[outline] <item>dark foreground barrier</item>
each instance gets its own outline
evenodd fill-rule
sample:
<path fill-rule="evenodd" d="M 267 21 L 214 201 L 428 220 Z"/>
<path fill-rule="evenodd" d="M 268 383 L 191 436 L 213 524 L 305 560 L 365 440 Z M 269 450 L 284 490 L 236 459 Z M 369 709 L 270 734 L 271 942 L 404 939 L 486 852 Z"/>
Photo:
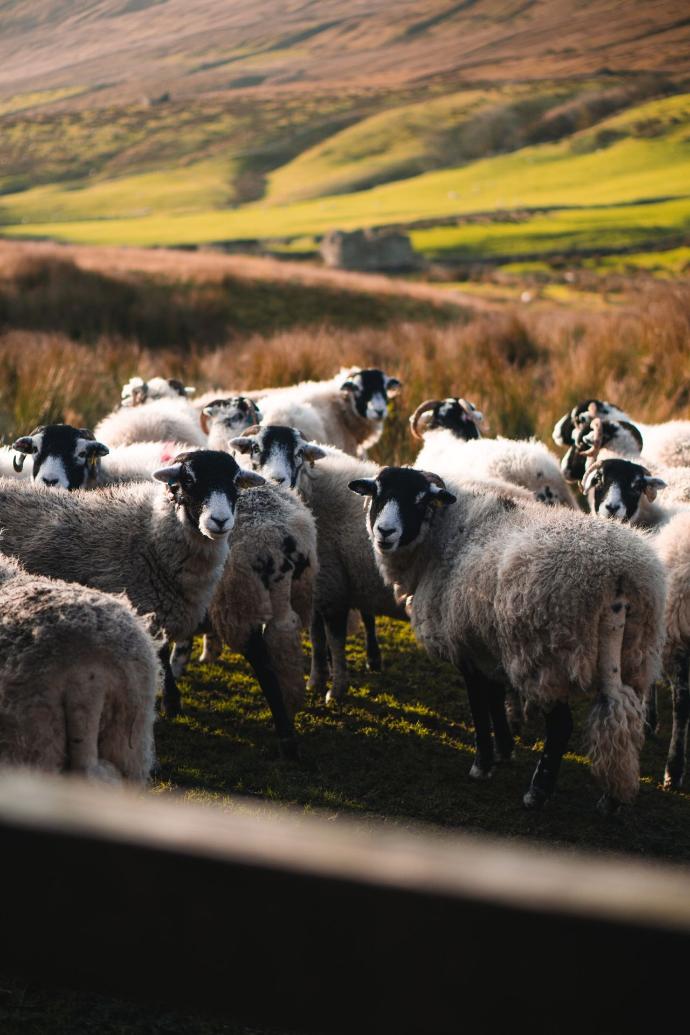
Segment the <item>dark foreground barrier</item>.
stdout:
<path fill-rule="evenodd" d="M 290 1031 L 430 1033 L 514 1031 L 561 1032 L 655 1032 L 673 1014 L 684 1018 L 690 977 L 690 874 L 684 869 L 613 859 L 580 857 L 476 838 L 402 832 L 379 825 L 364 828 L 270 809 L 252 815 L 239 799 L 227 811 L 96 787 L 74 780 L 9 774 L 0 778 L 0 966 L 36 982 L 86 988 Z"/>

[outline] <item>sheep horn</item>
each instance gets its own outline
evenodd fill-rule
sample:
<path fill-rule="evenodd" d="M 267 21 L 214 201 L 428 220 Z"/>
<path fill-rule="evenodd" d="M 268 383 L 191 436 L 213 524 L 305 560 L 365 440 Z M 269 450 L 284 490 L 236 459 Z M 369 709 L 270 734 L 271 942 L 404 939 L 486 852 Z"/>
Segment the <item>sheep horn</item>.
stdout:
<path fill-rule="evenodd" d="M 446 490 L 446 485 L 442 478 L 438 475 L 434 473 L 423 470 L 420 470 L 419 473 L 425 476 L 430 483 L 434 484 L 441 489 Z"/>
<path fill-rule="evenodd" d="M 587 466 L 591 466 L 596 460 L 603 444 L 603 420 L 599 417 L 594 417 L 591 422 L 591 430 L 593 433 L 593 440 L 589 449 L 585 450 L 581 450 L 581 455 L 588 457 Z"/>
<path fill-rule="evenodd" d="M 423 441 L 423 436 L 418 432 L 417 427 L 420 417 L 426 412 L 433 409 L 440 401 L 436 399 L 429 399 L 420 404 L 409 419 L 411 433 L 418 441 Z"/>

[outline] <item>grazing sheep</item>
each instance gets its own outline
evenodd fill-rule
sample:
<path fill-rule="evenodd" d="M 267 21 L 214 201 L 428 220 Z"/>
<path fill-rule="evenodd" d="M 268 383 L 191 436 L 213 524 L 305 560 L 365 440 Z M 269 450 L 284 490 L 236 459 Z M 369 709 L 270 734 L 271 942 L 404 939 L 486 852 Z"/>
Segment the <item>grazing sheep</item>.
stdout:
<path fill-rule="evenodd" d="M 443 476 L 478 479 L 489 478 L 511 483 L 529 490 L 537 501 L 547 504 L 575 508 L 576 504 L 562 474 L 557 460 L 542 442 L 532 439 L 527 441 L 502 438 L 490 439 L 480 438 L 471 431 L 481 419 L 481 414 L 463 399 L 429 400 L 421 405 L 411 417 L 411 432 L 424 443 L 415 461 L 415 466 L 421 469 L 437 471 Z"/>
<path fill-rule="evenodd" d="M 139 442 L 162 441 L 175 441 L 202 448 L 206 445 L 206 436 L 201 427 L 198 412 L 182 399 L 160 398 L 144 405 L 119 408 L 103 419 L 94 429 L 96 438 L 111 447 Z"/>
<path fill-rule="evenodd" d="M 577 690 L 596 694 L 588 725 L 593 774 L 605 791 L 599 806 L 605 811 L 634 798 L 639 785 L 639 754 L 643 739 L 643 700 L 660 669 L 665 589 L 664 567 L 644 539 L 632 530 L 559 509 L 517 503 L 486 492 L 478 495 L 452 483 L 452 494 L 437 475 L 409 468 L 386 467 L 375 478 L 355 479 L 349 488 L 367 498 L 369 533 L 383 577 L 408 599 L 413 630 L 431 656 L 453 661 L 464 674 L 475 726 L 477 751 L 471 774 L 479 779 L 491 774 L 494 758 L 491 723 L 502 755 L 511 753 L 512 739 L 504 710 L 504 680 L 519 688 L 526 703 L 540 706 L 546 714 L 546 739 L 543 753 L 523 801 L 527 808 L 539 808 L 553 792 L 572 726 L 568 697 Z"/>
<path fill-rule="evenodd" d="M 154 477 L 167 485 L 165 491 L 153 484 L 134 484 L 88 492 L 57 492 L 22 482 L 0 481 L 0 551 L 18 557 L 31 572 L 76 582 L 110 592 L 126 592 L 139 614 L 154 613 L 156 626 L 170 641 L 191 637 L 203 619 L 226 560 L 239 489 L 264 483 L 255 473 L 241 470 L 232 457 L 222 452 L 202 451 L 179 454 L 170 465 L 155 472 Z M 177 714 L 180 706 L 179 693 L 167 665 L 164 703 L 167 714 Z"/>
<path fill-rule="evenodd" d="M 264 424 L 292 426 L 298 428 L 307 440 L 332 445 L 351 455 L 361 455 L 381 437 L 387 412 L 389 399 L 396 395 L 401 386 L 400 381 L 377 369 L 344 369 L 330 380 L 318 382 L 305 382 L 285 388 L 268 389 L 246 393 L 251 398 L 260 402 Z"/>
<path fill-rule="evenodd" d="M 123 387 L 121 393 L 121 406 L 125 407 L 141 405 L 148 402 L 163 398 L 176 399 L 186 399 L 197 391 L 194 387 L 186 386 L 178 380 L 155 377 L 145 381 L 140 377 L 134 376 Z"/>
<path fill-rule="evenodd" d="M 51 772 L 69 771 L 110 780 L 122 778 L 141 783 L 148 779 L 154 760 L 153 730 L 155 698 L 161 673 L 157 655 L 158 647 L 125 597 L 120 597 L 26 573 L 15 559 L 0 555 L 0 760 L 3 764 L 31 766 Z"/>
<path fill-rule="evenodd" d="M 282 486 L 296 487 L 314 515 L 318 531 L 319 574 L 316 580 L 312 629 L 312 664 L 309 688 L 321 693 L 325 692 L 329 674 L 327 648 L 331 652 L 333 682 L 326 699 L 332 701 L 341 698 L 347 691 L 349 682 L 345 654 L 348 614 L 351 609 L 360 610 L 365 625 L 369 668 L 380 670 L 381 659 L 375 631 L 375 614 L 384 614 L 399 618 L 405 616 L 390 587 L 385 586 L 377 569 L 360 506 L 347 488 L 352 478 L 369 476 L 377 470 L 375 466 L 330 447 L 325 449 L 307 441 L 297 428 L 270 425 L 251 429 L 229 443 L 233 449 L 248 456 L 254 470 Z"/>

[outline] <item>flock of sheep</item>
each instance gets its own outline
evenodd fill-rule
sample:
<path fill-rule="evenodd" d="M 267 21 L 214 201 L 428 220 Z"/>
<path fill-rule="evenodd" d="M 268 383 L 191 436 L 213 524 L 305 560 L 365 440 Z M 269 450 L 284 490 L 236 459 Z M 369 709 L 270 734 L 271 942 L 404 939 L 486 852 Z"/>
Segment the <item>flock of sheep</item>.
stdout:
<path fill-rule="evenodd" d="M 409 419 L 420 448 L 414 467 L 379 467 L 366 459 L 366 449 L 378 440 L 399 381 L 376 369 L 353 369 L 325 381 L 243 393 L 216 391 L 193 400 L 194 390 L 175 380 L 133 378 L 123 387 L 121 405 L 92 431 L 64 425 L 41 426 L 0 452 L 0 757 L 6 763 L 144 782 L 153 767 L 155 700 L 161 690 L 164 715 L 175 716 L 182 707 L 176 680 L 189 659 L 192 637 L 203 631 L 205 659 L 227 645 L 247 658 L 270 707 L 284 755 L 299 752 L 293 721 L 305 698 L 302 628 L 311 629 L 310 689 L 335 702 L 348 692 L 345 646 L 353 611 L 362 615 L 369 668 L 381 669 L 375 615 L 409 618 L 416 637 L 432 658 L 451 660 L 463 674 L 475 727 L 474 779 L 490 778 L 495 763 L 509 758 L 524 714 L 539 711 L 545 718 L 544 750 L 523 801 L 527 808 L 540 808 L 553 792 L 572 728 L 570 701 L 581 692 L 594 696 L 588 723 L 589 750 L 605 813 L 635 798 L 645 725 L 656 726 L 656 684 L 663 673 L 673 691 L 673 729 L 665 777 L 667 787 L 682 783 L 690 697 L 690 420 L 643 426 L 606 401 L 586 400 L 557 422 L 553 439 L 568 450 L 562 462 L 540 441 L 481 437 L 482 414 L 462 397 L 425 401 Z M 576 483 L 589 504 L 589 514 L 575 501 Z"/>

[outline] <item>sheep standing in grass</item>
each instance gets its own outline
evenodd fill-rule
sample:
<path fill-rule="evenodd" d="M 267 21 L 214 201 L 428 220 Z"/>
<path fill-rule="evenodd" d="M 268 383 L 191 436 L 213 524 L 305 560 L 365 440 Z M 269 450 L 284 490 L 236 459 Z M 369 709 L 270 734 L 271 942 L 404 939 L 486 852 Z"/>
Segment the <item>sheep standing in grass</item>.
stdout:
<path fill-rule="evenodd" d="M 26 573 L 16 560 L 0 555 L 0 761 L 5 764 L 30 766 L 53 772 L 69 771 L 110 780 L 121 778 L 142 783 L 148 779 L 154 760 L 153 735 L 154 705 L 160 674 L 156 645 L 126 599 Z"/>
<path fill-rule="evenodd" d="M 545 714 L 546 736 L 543 753 L 523 801 L 527 808 L 540 807 L 553 792 L 572 728 L 569 699 L 573 692 L 585 691 L 596 694 L 588 725 L 593 774 L 604 790 L 600 806 L 605 812 L 633 799 L 639 785 L 639 755 L 643 740 L 643 702 L 661 666 L 665 580 L 662 564 L 641 536 L 618 525 L 591 520 L 565 510 L 515 502 L 490 493 L 474 494 L 455 482 L 450 493 L 438 476 L 410 468 L 387 467 L 374 478 L 354 479 L 349 488 L 367 498 L 369 533 L 383 577 L 408 599 L 413 630 L 431 656 L 453 661 L 464 674 L 475 726 L 477 751 L 471 774 L 479 779 L 491 775 L 494 759 L 491 723 L 501 755 L 509 754 L 513 745 L 504 710 L 504 681 L 520 689 L 526 703 L 541 707 Z"/>
<path fill-rule="evenodd" d="M 375 465 L 350 456 L 338 450 L 308 442 L 297 428 L 270 425 L 251 429 L 229 443 L 237 452 L 245 455 L 256 471 L 279 485 L 297 489 L 315 517 L 318 530 L 319 570 L 314 593 L 314 616 L 312 624 L 312 659 L 310 689 L 325 693 L 329 675 L 327 650 L 331 653 L 333 682 L 326 699 L 332 701 L 343 698 L 349 684 L 345 652 L 349 609 L 361 610 L 367 636 L 367 656 L 370 669 L 378 671 L 382 664 L 375 632 L 375 614 L 383 614 L 401 618 L 404 614 L 390 587 L 385 585 L 377 569 L 359 503 L 348 489 L 348 483 L 354 478 L 371 476 L 376 470 Z"/>
<path fill-rule="evenodd" d="M 634 526 L 657 533 L 650 540 L 664 564 L 668 575 L 668 590 L 665 620 L 666 637 L 664 659 L 664 671 L 671 685 L 672 697 L 673 725 L 664 779 L 666 787 L 680 787 L 684 776 L 688 722 L 690 715 L 690 687 L 688 682 L 690 671 L 690 505 L 676 503 L 666 506 L 657 501 L 657 493 L 666 487 L 664 480 L 653 475 L 644 466 L 622 459 L 596 459 L 589 468 L 582 483 L 583 492 L 587 495 L 592 513 L 610 521 Z M 656 729 L 656 697 L 654 693 L 647 718 L 650 728 Z"/>
<path fill-rule="evenodd" d="M 155 478 L 165 483 L 166 491 L 153 483 L 128 485 L 91 492 L 57 492 L 21 482 L 0 481 L 0 551 L 18 557 L 30 571 L 112 592 L 125 592 L 140 614 L 154 613 L 156 626 L 170 641 L 191 637 L 204 618 L 214 590 L 226 562 L 239 490 L 264 481 L 252 472 L 242 472 L 231 456 L 221 452 L 200 451 L 180 454 L 170 465 L 155 472 Z M 168 714 L 176 714 L 180 708 L 179 694 L 168 665 L 163 700 Z"/>
<path fill-rule="evenodd" d="M 542 443 L 534 439 L 525 441 L 502 438 L 490 439 L 480 437 L 477 425 L 481 423 L 482 415 L 473 405 L 462 399 L 428 400 L 420 405 L 410 419 L 412 435 L 424 443 L 414 463 L 420 469 L 437 471 L 443 476 L 478 479 L 488 478 L 511 483 L 529 490 L 539 502 L 575 508 L 576 504 L 562 474 L 557 460 Z"/>

